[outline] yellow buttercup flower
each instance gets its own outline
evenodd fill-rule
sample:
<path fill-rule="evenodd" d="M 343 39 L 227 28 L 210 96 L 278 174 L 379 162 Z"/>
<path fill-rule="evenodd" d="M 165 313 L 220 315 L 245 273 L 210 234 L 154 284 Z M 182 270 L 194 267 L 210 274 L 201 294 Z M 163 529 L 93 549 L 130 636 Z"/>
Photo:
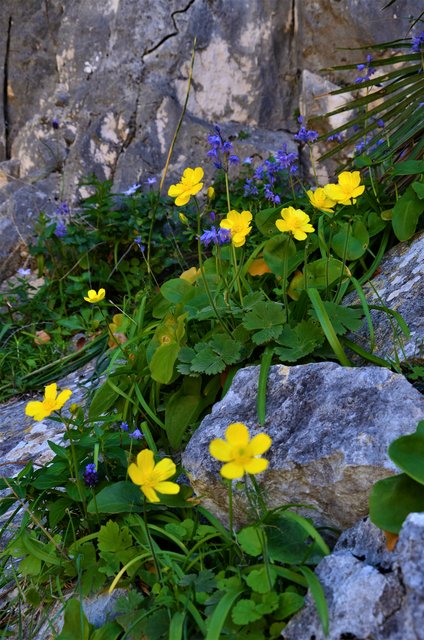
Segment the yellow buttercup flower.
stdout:
<path fill-rule="evenodd" d="M 191 196 L 196 195 L 203 187 L 203 182 L 200 181 L 203 179 L 204 171 L 200 166 L 194 169 L 190 168 L 186 168 L 183 173 L 183 176 L 178 184 L 172 185 L 169 187 L 168 194 L 170 197 L 175 198 L 175 206 L 182 206 L 188 203 Z"/>
<path fill-rule="evenodd" d="M 216 459 L 226 463 L 221 468 L 220 472 L 223 477 L 231 480 L 235 479 L 242 478 L 245 473 L 255 475 L 264 471 L 268 466 L 268 462 L 265 458 L 258 457 L 269 449 L 272 443 L 271 437 L 264 433 L 260 433 L 256 435 L 251 439 L 248 429 L 244 423 L 232 423 L 227 428 L 225 434 L 226 440 L 219 438 L 212 440 L 209 447 L 210 454 Z"/>
<path fill-rule="evenodd" d="M 86 297 L 83 299 L 90 303 L 97 303 L 101 301 L 105 298 L 105 289 L 101 288 L 97 293 L 95 290 L 89 290 Z"/>
<path fill-rule="evenodd" d="M 72 391 L 68 389 L 64 390 L 57 395 L 57 386 L 55 382 L 45 387 L 44 397 L 43 401 L 31 401 L 27 403 L 25 410 L 25 414 L 32 417 L 37 421 L 41 421 L 45 418 L 50 416 L 53 412 L 61 409 L 70 397 L 72 395 Z"/>
<path fill-rule="evenodd" d="M 314 190 L 316 191 L 308 190 L 306 193 L 311 203 L 315 208 L 328 213 L 333 213 L 333 209 L 336 204 L 336 202 L 327 196 L 324 190 L 325 189 L 321 187 Z"/>
<path fill-rule="evenodd" d="M 338 175 L 338 184 L 329 184 L 323 187 L 326 196 L 338 203 L 346 205 L 355 204 L 356 198 L 364 192 L 365 186 L 360 184 L 361 177 L 359 171 L 350 172 L 346 171 Z"/>
<path fill-rule="evenodd" d="M 244 245 L 246 241 L 246 236 L 250 233 L 251 229 L 250 223 L 252 219 L 252 215 L 250 211 L 243 211 L 240 213 L 232 209 L 227 215 L 227 217 L 220 222 L 220 227 L 226 229 L 230 230 L 232 244 L 236 247 L 240 247 Z"/>
<path fill-rule="evenodd" d="M 308 233 L 312 233 L 316 229 L 310 224 L 310 218 L 306 213 L 299 209 L 295 209 L 291 206 L 283 209 L 281 212 L 282 220 L 277 220 L 275 224 L 279 231 L 292 233 L 295 239 L 301 241 L 306 239 Z"/>
<path fill-rule="evenodd" d="M 207 190 L 207 197 L 209 200 L 213 200 L 215 197 L 215 192 L 214 187 L 210 186 Z"/>
<path fill-rule="evenodd" d="M 153 451 L 145 449 L 138 454 L 136 463 L 131 463 L 128 468 L 128 473 L 132 481 L 139 486 L 146 498 L 151 502 L 160 502 L 160 497 L 156 493 L 174 495 L 180 491 L 180 487 L 177 483 L 166 481 L 176 473 L 176 467 L 174 462 L 168 458 L 164 458 L 155 464 Z"/>
<path fill-rule="evenodd" d="M 184 280 L 190 284 L 194 284 L 195 280 L 196 281 L 200 274 L 200 270 L 195 267 L 191 267 L 191 268 L 186 270 L 181 273 L 179 277 Z"/>

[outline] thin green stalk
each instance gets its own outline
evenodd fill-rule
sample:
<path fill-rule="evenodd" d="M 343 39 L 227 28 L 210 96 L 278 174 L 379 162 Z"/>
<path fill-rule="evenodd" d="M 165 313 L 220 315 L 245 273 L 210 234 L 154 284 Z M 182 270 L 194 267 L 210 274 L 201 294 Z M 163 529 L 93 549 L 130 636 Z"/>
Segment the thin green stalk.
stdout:
<path fill-rule="evenodd" d="M 239 270 L 238 269 L 236 251 L 234 246 L 232 242 L 231 244 L 232 250 L 232 256 L 234 271 L 234 279 L 236 282 L 241 306 L 243 306 L 243 298 L 240 280 Z M 241 270 L 241 265 L 240 268 Z"/>
<path fill-rule="evenodd" d="M 228 214 L 231 210 L 230 193 L 229 187 L 229 184 L 228 171 L 225 171 L 225 178 L 226 194 L 227 202 Z"/>
<path fill-rule="evenodd" d="M 158 577 L 159 581 L 163 587 L 164 586 L 160 566 L 156 554 L 154 550 L 153 543 L 150 533 L 148 525 L 146 503 L 146 499 L 147 498 L 143 497 L 143 513 L 146 535 L 149 547 Z"/>

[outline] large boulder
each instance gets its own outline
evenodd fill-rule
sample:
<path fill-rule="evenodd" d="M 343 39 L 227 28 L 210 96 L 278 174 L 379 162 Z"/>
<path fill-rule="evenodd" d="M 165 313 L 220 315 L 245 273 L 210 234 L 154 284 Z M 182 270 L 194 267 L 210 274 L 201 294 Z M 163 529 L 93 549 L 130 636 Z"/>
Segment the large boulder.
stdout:
<path fill-rule="evenodd" d="M 282 633 L 284 640 L 339 640 L 346 638 L 381 640 L 424 640 L 424 513 L 413 513 L 408 516 L 403 526 L 394 552 L 388 552 L 385 547 L 383 533 L 367 521 L 358 523 L 353 529 L 345 532 L 338 542 L 332 554 L 323 559 L 315 571 L 324 589 L 329 611 L 329 635 L 324 635 L 311 595 L 307 596 L 305 608 L 291 620 Z"/>
<path fill-rule="evenodd" d="M 368 512 L 368 494 L 374 482 L 396 472 L 396 468 L 387 455 L 387 447 L 393 439 L 414 431 L 419 420 L 424 419 L 424 398 L 403 376 L 378 367 L 347 368 L 328 362 L 294 366 L 273 366 L 270 371 L 267 388 L 267 416 L 263 428 L 258 425 L 256 406 L 259 367 L 248 367 L 239 371 L 224 399 L 213 407 L 212 413 L 205 418 L 191 439 L 183 456 L 183 462 L 195 491 L 209 509 L 225 522 L 228 513 L 227 490 L 219 474 L 220 464 L 210 456 L 208 448 L 212 438 L 223 437 L 229 423 L 245 422 L 252 435 L 264 431 L 271 436 L 273 443 L 269 453 L 269 469 L 258 477 L 269 508 L 289 503 L 303 504 L 317 509 L 306 513 L 320 523 L 346 529 Z M 235 516 L 238 523 L 244 523 L 246 516 L 246 505 L 241 491 L 235 501 Z"/>

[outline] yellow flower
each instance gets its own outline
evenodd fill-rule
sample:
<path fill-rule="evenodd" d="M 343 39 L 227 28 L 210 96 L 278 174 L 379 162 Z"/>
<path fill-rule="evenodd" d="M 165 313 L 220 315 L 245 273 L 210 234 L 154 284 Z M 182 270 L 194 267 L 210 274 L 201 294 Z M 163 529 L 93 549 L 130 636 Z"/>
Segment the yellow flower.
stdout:
<path fill-rule="evenodd" d="M 256 435 L 251 439 L 248 429 L 244 423 L 233 423 L 228 426 L 225 434 L 226 440 L 219 438 L 212 440 L 209 447 L 210 453 L 213 457 L 220 461 L 225 462 L 220 471 L 221 475 L 225 478 L 230 479 L 235 479 L 242 478 L 245 472 L 254 475 L 263 472 L 268 466 L 268 462 L 265 458 L 258 457 L 270 448 L 272 441 L 270 437 L 264 433 L 260 433 Z"/>
<path fill-rule="evenodd" d="M 160 502 L 160 499 L 156 492 L 163 494 L 169 494 L 174 495 L 178 493 L 180 489 L 179 485 L 173 482 L 165 481 L 176 473 L 176 467 L 173 461 L 168 458 L 163 458 L 156 465 L 154 461 L 154 455 L 152 451 L 148 449 L 143 449 L 137 456 L 137 462 L 129 464 L 128 473 L 132 481 L 139 486 L 145 497 L 151 502 Z"/>
<path fill-rule="evenodd" d="M 267 273 L 271 273 L 271 270 L 266 263 L 264 259 L 261 257 L 253 260 L 248 269 L 248 273 L 253 276 L 261 276 Z"/>
<path fill-rule="evenodd" d="M 308 233 L 314 232 L 314 228 L 310 223 L 310 217 L 302 211 L 291 206 L 284 208 L 281 212 L 282 220 L 277 220 L 275 223 L 280 232 L 291 232 L 295 239 L 300 241 L 306 239 Z"/>
<path fill-rule="evenodd" d="M 86 297 L 83 299 L 90 303 L 97 303 L 101 301 L 105 298 L 105 289 L 101 288 L 97 293 L 95 290 L 89 290 Z"/>
<path fill-rule="evenodd" d="M 196 169 L 186 168 L 183 173 L 183 176 L 178 184 L 172 185 L 169 187 L 168 194 L 170 197 L 175 198 L 175 206 L 182 206 L 188 203 L 192 195 L 196 195 L 203 187 L 203 182 L 201 182 L 205 171 L 200 167 L 194 168 Z"/>
<path fill-rule="evenodd" d="M 240 213 L 234 210 L 231 210 L 225 219 L 220 222 L 220 228 L 229 229 L 231 233 L 231 238 L 232 244 L 236 247 L 240 247 L 244 245 L 246 241 L 246 236 L 250 233 L 251 229 L 250 223 L 252 219 L 252 214 L 248 211 L 243 211 Z"/>
<path fill-rule="evenodd" d="M 57 386 L 55 382 L 45 387 L 44 397 L 43 401 L 31 401 L 27 403 L 25 410 L 25 414 L 32 417 L 37 421 L 40 421 L 49 416 L 55 411 L 60 410 L 68 400 L 72 394 L 72 391 L 67 389 L 57 395 Z"/>
<path fill-rule="evenodd" d="M 346 205 L 355 204 L 356 198 L 364 192 L 365 186 L 360 184 L 360 172 L 358 171 L 351 172 L 345 171 L 338 175 L 338 184 L 329 184 L 323 187 L 325 193 L 327 197 L 337 202 L 338 203 Z"/>
<path fill-rule="evenodd" d="M 184 280 L 190 284 L 194 284 L 195 280 L 196 281 L 200 274 L 200 270 L 195 267 L 191 267 L 191 268 L 184 271 L 183 271 L 179 277 Z"/>
<path fill-rule="evenodd" d="M 213 200 L 215 196 L 215 192 L 214 187 L 210 186 L 207 190 L 207 196 L 208 200 Z"/>
<path fill-rule="evenodd" d="M 336 204 L 336 202 L 327 196 L 324 189 L 320 187 L 315 190 L 316 191 L 308 190 L 306 193 L 311 203 L 315 208 L 328 213 L 333 213 L 333 209 Z"/>

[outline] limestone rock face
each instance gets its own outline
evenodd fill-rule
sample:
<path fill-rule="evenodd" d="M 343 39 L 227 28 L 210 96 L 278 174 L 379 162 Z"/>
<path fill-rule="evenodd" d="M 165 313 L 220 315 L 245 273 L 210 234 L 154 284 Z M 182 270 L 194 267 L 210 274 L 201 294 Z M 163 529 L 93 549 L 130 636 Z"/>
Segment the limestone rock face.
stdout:
<path fill-rule="evenodd" d="M 424 397 L 402 376 L 379 367 L 347 368 L 329 362 L 289 367 L 271 366 L 267 389 L 267 415 L 264 427 L 258 426 L 256 410 L 258 367 L 248 367 L 239 371 L 225 397 L 203 421 L 192 437 L 183 456 L 183 463 L 196 493 L 201 496 L 205 505 L 225 522 L 227 515 L 227 490 L 219 474 L 221 463 L 211 458 L 207 447 L 213 438 L 222 437 L 231 422 L 246 422 L 252 436 L 263 430 L 271 436 L 273 444 L 266 456 L 270 462 L 268 470 L 257 477 L 268 505 L 274 507 L 289 503 L 300 503 L 317 509 L 306 513 L 320 523 L 346 529 L 368 512 L 368 494 L 374 482 L 396 472 L 396 468 L 387 455 L 387 447 L 394 438 L 414 431 L 419 420 L 424 418 Z M 235 501 L 236 519 L 240 524 L 246 521 L 246 506 L 241 492 Z"/>
<path fill-rule="evenodd" d="M 101 179 L 111 179 L 117 191 L 161 172 L 184 101 L 194 37 L 197 49 L 192 87 L 185 119 L 170 167 L 170 175 L 179 173 L 183 166 L 205 163 L 205 138 L 212 124 L 231 124 L 259 139 L 259 154 L 282 147 L 288 132 L 296 130 L 292 115 L 299 105 L 299 79 L 303 68 L 317 74 L 321 69 L 348 60 L 344 52 L 335 53 L 341 45 L 355 47 L 365 45 L 406 35 L 409 17 L 416 11 L 416 0 L 399 0 L 383 12 L 384 0 L 372 3 L 367 0 L 301 2 L 297 0 L 156 0 L 106 0 L 98 4 L 89 0 L 51 0 L 37 4 L 30 0 L 3 0 L 0 18 L 0 84 L 6 89 L 0 107 L 0 162 L 13 160 L 19 163 L 19 176 L 8 172 L 6 200 L 13 193 L 21 214 L 13 220 L 8 206 L 0 210 L 1 243 L 9 251 L 31 234 L 31 220 L 24 211 L 54 210 L 57 199 L 71 201 L 83 193 L 76 188 L 80 179 L 93 172 Z M 21 186 L 34 185 L 51 175 L 56 178 L 47 191 L 46 201 L 19 205 Z M 330 72 L 327 79 L 337 83 L 339 76 Z"/>
<path fill-rule="evenodd" d="M 408 241 L 397 245 L 387 253 L 380 264 L 378 271 L 369 284 L 363 286 L 369 304 L 380 306 L 384 305 L 398 312 L 408 325 L 410 332 L 409 338 L 404 335 L 394 319 L 382 311 L 375 310 L 371 311 L 375 334 L 375 355 L 395 362 L 423 364 L 424 360 L 424 232 L 420 232 Z M 370 349 L 368 326 L 364 323 L 359 331 L 347 337 L 366 349 Z M 354 293 L 344 299 L 344 305 L 360 304 Z"/>
<path fill-rule="evenodd" d="M 384 535 L 368 521 L 361 522 L 344 534 L 345 540 L 340 539 L 332 554 L 321 561 L 316 570 L 317 575 L 324 589 L 329 609 L 329 635 L 324 635 L 311 596 L 307 596 L 305 608 L 291 620 L 282 633 L 284 640 L 339 640 L 343 638 L 371 638 L 375 640 L 422 640 L 424 636 L 424 563 L 424 513 L 414 513 L 409 515 L 403 526 L 394 553 L 384 550 Z M 348 537 L 351 546 L 345 542 Z M 358 555 L 358 549 L 364 552 Z"/>

